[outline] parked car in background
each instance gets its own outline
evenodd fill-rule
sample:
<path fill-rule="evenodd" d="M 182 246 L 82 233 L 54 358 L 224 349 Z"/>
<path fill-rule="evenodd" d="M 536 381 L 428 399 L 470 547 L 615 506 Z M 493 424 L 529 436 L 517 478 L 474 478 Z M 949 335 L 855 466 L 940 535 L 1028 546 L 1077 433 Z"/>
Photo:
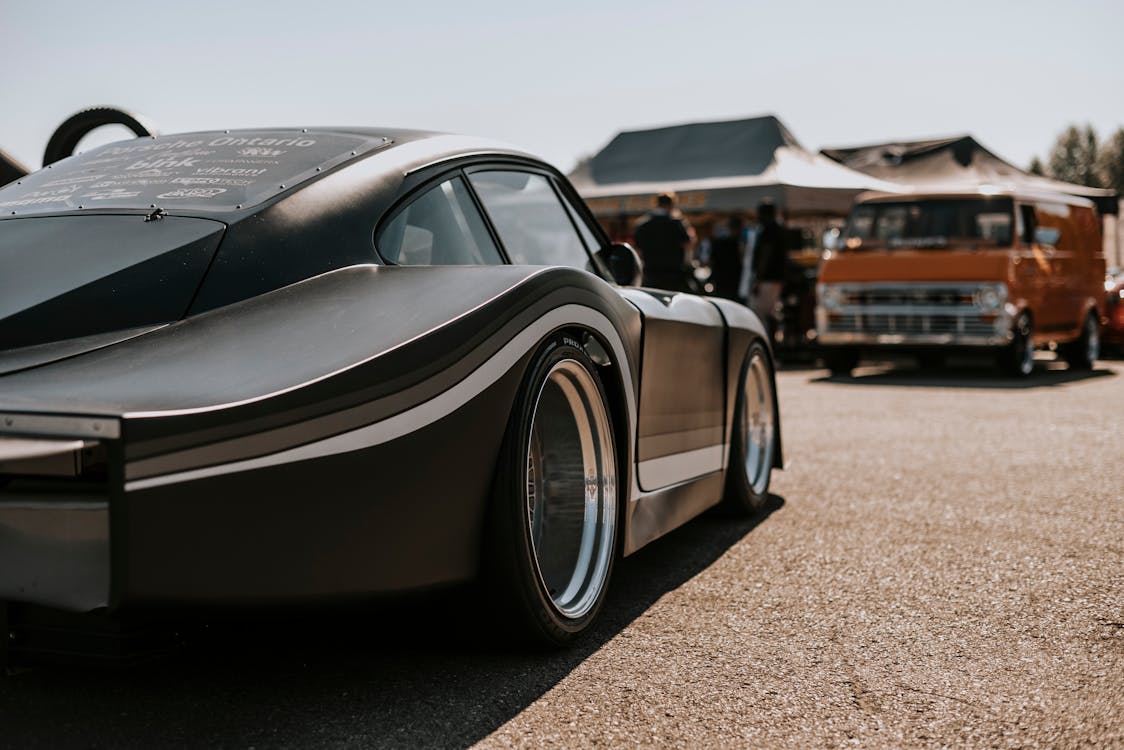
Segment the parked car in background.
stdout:
<path fill-rule="evenodd" d="M 718 502 L 746 515 L 762 510 L 781 449 L 772 352 L 765 328 L 749 309 L 726 300 L 636 288 L 640 261 L 629 246 L 611 244 L 562 174 L 529 154 L 485 140 L 408 130 L 341 129 L 226 131 L 157 136 L 113 143 L 58 162 L 0 190 L 0 615 L 18 648 L 52 649 L 20 619 L 32 608 L 124 618 L 153 607 L 258 606 L 348 600 L 481 578 L 495 622 L 551 644 L 564 644 L 589 628 L 604 600 L 615 558 L 631 553 Z"/>
<path fill-rule="evenodd" d="M 826 364 L 834 374 L 849 374 L 864 354 L 897 353 L 916 355 L 925 366 L 935 366 L 953 352 L 990 353 L 1010 375 L 1024 377 L 1032 373 L 1035 348 L 1054 347 L 1073 369 L 1090 369 L 1098 355 L 1104 300 L 1105 265 L 1099 220 L 1090 201 L 1066 195 L 979 187 L 969 189 L 911 194 L 873 194 L 860 197 L 850 215 L 839 246 L 828 253 L 821 267 L 817 296 L 817 331 Z"/>
<path fill-rule="evenodd" d="M 1105 311 L 1106 321 L 1102 333 L 1102 342 L 1105 347 L 1111 347 L 1117 354 L 1124 353 L 1124 269 L 1118 268 L 1112 268 L 1105 275 Z"/>

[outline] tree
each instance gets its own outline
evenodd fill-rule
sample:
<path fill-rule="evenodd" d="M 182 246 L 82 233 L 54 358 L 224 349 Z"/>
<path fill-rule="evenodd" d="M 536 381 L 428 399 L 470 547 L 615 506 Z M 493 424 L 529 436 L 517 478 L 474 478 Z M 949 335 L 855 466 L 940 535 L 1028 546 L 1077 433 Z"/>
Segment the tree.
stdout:
<path fill-rule="evenodd" d="M 1099 155 L 1097 164 L 1103 186 L 1114 189 L 1119 193 L 1124 194 L 1124 127 L 1121 127 L 1104 143 Z"/>
<path fill-rule="evenodd" d="M 1032 174 L 1039 176 L 1046 176 L 1045 167 L 1037 155 L 1032 157 L 1028 170 Z"/>
<path fill-rule="evenodd" d="M 1084 129 L 1071 125 L 1057 137 L 1048 159 L 1049 175 L 1055 179 L 1076 184 L 1099 188 L 1101 184 L 1097 166 L 1097 136 L 1091 125 L 1086 125 Z"/>

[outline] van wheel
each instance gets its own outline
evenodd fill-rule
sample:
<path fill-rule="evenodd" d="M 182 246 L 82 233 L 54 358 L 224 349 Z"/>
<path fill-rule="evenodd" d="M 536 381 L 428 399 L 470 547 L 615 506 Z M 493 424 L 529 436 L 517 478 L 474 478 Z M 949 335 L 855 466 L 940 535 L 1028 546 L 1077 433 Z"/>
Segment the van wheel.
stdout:
<path fill-rule="evenodd" d="M 849 349 L 828 349 L 822 354 L 824 364 L 829 370 L 833 376 L 838 376 L 849 377 L 853 369 L 858 365 L 860 357 L 858 351 Z"/>
<path fill-rule="evenodd" d="M 1079 337 L 1074 341 L 1064 346 L 1062 354 L 1071 369 L 1083 371 L 1091 370 L 1100 355 L 1100 346 L 1099 327 L 1096 312 L 1091 310 L 1086 318 Z"/>
<path fill-rule="evenodd" d="M 1027 377 L 1033 372 L 1033 331 L 1030 315 L 1024 311 L 1017 318 L 1012 329 L 1013 337 L 1010 343 L 1002 349 L 998 357 L 999 368 L 1006 374 L 1015 377 Z"/>
<path fill-rule="evenodd" d="M 917 356 L 919 368 L 924 371 L 934 371 L 943 368 L 945 361 L 944 355 L 937 353 L 924 353 Z"/>

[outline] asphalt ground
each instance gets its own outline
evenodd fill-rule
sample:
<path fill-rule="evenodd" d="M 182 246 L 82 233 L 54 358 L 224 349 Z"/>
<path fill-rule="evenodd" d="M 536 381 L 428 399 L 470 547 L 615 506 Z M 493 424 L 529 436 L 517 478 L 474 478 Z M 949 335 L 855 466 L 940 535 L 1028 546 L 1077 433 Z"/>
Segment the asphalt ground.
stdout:
<path fill-rule="evenodd" d="M 304 619 L 281 617 L 211 628 L 174 653 L 128 668 L 40 667 L 0 679 L 0 747 L 455 747 L 459 746 L 654 747 L 1124 747 L 1124 365 L 1108 361 L 1084 376 L 1043 360 L 1029 382 L 1006 380 L 990 369 L 958 365 L 936 374 L 905 366 L 861 369 L 850 379 L 830 379 L 823 370 L 793 370 L 778 374 L 788 469 L 774 475 L 772 512 L 751 522 L 703 516 L 618 564 L 602 618 L 587 640 L 567 652 L 533 653 L 493 639 L 476 619 L 472 589 Z"/>

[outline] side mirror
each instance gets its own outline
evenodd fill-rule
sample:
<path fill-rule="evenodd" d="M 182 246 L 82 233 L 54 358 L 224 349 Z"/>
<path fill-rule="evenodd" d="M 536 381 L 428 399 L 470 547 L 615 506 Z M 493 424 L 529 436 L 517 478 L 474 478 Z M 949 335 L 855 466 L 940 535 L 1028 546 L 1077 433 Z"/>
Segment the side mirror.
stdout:
<path fill-rule="evenodd" d="M 822 242 L 824 250 L 834 252 L 844 248 L 840 228 L 830 228 L 824 231 L 822 238 Z"/>
<path fill-rule="evenodd" d="M 640 286 L 642 278 L 643 263 L 637 252 L 628 243 L 613 243 L 598 250 L 595 257 L 602 268 L 606 269 L 614 281 L 620 286 Z"/>
<path fill-rule="evenodd" d="M 1060 238 L 1061 232 L 1059 228 L 1045 227 L 1037 227 L 1034 233 L 1034 240 L 1035 244 L 1053 246 L 1057 244 Z"/>

